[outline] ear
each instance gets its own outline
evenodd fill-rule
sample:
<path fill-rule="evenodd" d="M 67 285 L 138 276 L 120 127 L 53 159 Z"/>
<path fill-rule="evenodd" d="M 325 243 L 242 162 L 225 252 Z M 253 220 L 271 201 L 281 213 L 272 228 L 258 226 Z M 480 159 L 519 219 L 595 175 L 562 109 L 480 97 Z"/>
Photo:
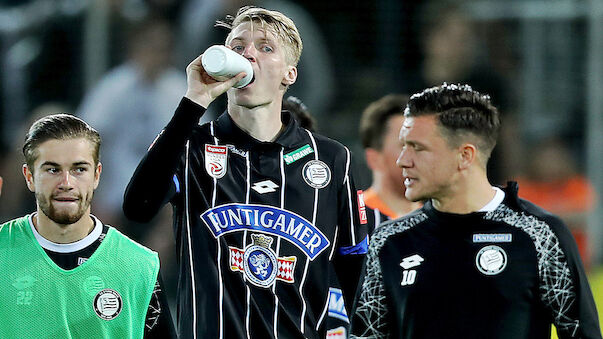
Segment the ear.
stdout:
<path fill-rule="evenodd" d="M 288 68 L 287 72 L 284 77 L 282 81 L 282 85 L 287 86 L 294 84 L 297 78 L 297 68 L 294 66 L 287 66 Z"/>
<path fill-rule="evenodd" d="M 35 188 L 33 176 L 33 173 L 29 168 L 27 164 L 24 164 L 22 168 L 22 172 L 26 182 L 28 188 L 31 192 L 35 192 Z"/>
<path fill-rule="evenodd" d="M 475 145 L 468 143 L 460 146 L 459 151 L 459 169 L 462 170 L 469 168 L 477 159 L 477 149 Z"/>
<path fill-rule="evenodd" d="M 100 175 L 102 171 L 102 163 L 99 162 L 95 169 L 94 180 L 94 188 L 95 190 L 98 186 L 100 181 Z"/>
<path fill-rule="evenodd" d="M 366 148 L 365 150 L 365 154 L 368 167 L 373 171 L 377 171 L 381 169 L 381 164 L 382 160 L 380 152 L 375 149 L 371 148 Z"/>

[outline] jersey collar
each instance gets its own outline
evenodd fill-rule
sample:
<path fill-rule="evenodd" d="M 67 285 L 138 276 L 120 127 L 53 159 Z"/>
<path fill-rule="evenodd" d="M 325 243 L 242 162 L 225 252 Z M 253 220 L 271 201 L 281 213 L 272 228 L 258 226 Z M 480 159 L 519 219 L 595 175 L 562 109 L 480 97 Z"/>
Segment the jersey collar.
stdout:
<path fill-rule="evenodd" d="M 52 242 L 40 235 L 34 226 L 33 221 L 33 217 L 36 213 L 32 213 L 28 218 L 31 229 L 36 239 L 42 248 L 53 252 L 64 253 L 70 253 L 78 251 L 87 247 L 99 238 L 102 232 L 103 226 L 99 219 L 92 215 L 89 216 L 93 219 L 95 224 L 94 229 L 87 236 L 80 240 L 72 243 L 63 244 Z"/>
<path fill-rule="evenodd" d="M 254 138 L 239 128 L 234 122 L 228 113 L 224 112 L 216 121 L 216 135 L 222 142 L 230 142 L 244 149 L 250 149 L 256 147 L 269 147 L 276 144 L 288 148 L 295 147 L 300 141 L 302 133 L 305 133 L 288 111 L 282 111 L 281 116 L 283 123 L 285 127 L 274 141 L 270 142 L 263 142 Z"/>

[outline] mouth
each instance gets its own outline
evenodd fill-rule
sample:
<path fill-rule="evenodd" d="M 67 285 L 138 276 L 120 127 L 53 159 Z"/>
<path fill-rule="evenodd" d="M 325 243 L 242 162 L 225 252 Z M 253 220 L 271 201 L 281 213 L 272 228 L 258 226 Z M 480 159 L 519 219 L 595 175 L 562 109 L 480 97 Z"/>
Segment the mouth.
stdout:
<path fill-rule="evenodd" d="M 417 181 L 419 181 L 415 178 L 406 176 L 405 175 L 404 184 L 407 188 L 411 186 Z"/>
<path fill-rule="evenodd" d="M 53 197 L 53 201 L 55 201 L 61 203 L 71 203 L 76 202 L 80 199 L 76 197 Z"/>
<path fill-rule="evenodd" d="M 238 89 L 245 89 L 251 86 L 255 81 L 255 75 L 254 75 L 251 80 L 248 84 Z"/>

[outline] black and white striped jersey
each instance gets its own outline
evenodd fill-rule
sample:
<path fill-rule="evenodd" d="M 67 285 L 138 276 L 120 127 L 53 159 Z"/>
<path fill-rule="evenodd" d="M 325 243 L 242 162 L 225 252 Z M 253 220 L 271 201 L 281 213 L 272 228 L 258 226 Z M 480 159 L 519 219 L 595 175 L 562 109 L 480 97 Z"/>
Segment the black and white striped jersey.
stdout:
<path fill-rule="evenodd" d="M 355 292 L 367 246 L 367 220 L 360 192 L 356 191 L 351 173 L 351 156 L 349 150 L 339 143 L 301 128 L 287 112 L 283 112 L 284 129 L 274 142 L 260 142 L 243 132 L 226 113 L 210 123 L 199 126 L 197 122 L 205 110 L 184 97 L 171 121 L 160 134 L 138 167 L 126 190 L 124 212 L 130 219 L 146 222 L 168 201 L 173 205 L 175 231 L 180 268 L 178 295 L 178 330 L 182 338 L 325 338 L 328 332 L 334 338 L 347 336 L 349 328 L 348 313 L 352 300 L 344 302 L 343 295 L 351 299 Z"/>
<path fill-rule="evenodd" d="M 558 218 L 530 203 L 517 197 L 517 185 L 510 182 L 505 191 L 506 199 L 490 212 L 477 212 L 463 215 L 437 212 L 431 203 L 405 217 L 383 224 L 372 236 L 367 256 L 366 275 L 360 289 L 352 324 L 353 338 L 446 338 L 477 338 L 550 339 L 551 323 L 556 326 L 559 338 L 601 338 L 596 309 L 575 242 L 569 231 Z"/>

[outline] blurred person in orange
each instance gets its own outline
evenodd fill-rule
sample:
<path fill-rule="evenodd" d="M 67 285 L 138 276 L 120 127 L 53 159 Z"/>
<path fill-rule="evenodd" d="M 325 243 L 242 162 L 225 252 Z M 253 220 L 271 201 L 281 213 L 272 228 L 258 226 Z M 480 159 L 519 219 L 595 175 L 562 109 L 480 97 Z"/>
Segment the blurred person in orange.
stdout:
<path fill-rule="evenodd" d="M 409 201 L 405 196 L 404 178 L 400 169 L 397 165 L 396 161 L 402 149 L 401 143 L 398 136 L 404 121 L 404 110 L 408 101 L 409 97 L 403 94 L 389 94 L 370 104 L 363 112 L 360 124 L 360 134 L 365 153 L 367 164 L 372 172 L 372 184 L 364 193 L 364 200 L 367 206 L 392 219 L 400 217 L 420 207 L 422 203 Z"/>
<path fill-rule="evenodd" d="M 520 186 L 519 196 L 536 204 L 551 212 L 560 216 L 567 224 L 577 242 L 581 257 L 587 270 L 590 266 L 591 260 L 586 225 L 588 213 L 593 209 L 595 198 L 594 188 L 585 175 L 579 171 L 571 152 L 566 144 L 559 137 L 552 137 L 537 143 L 530 152 L 531 156 L 528 162 L 525 176 L 518 179 Z"/>

